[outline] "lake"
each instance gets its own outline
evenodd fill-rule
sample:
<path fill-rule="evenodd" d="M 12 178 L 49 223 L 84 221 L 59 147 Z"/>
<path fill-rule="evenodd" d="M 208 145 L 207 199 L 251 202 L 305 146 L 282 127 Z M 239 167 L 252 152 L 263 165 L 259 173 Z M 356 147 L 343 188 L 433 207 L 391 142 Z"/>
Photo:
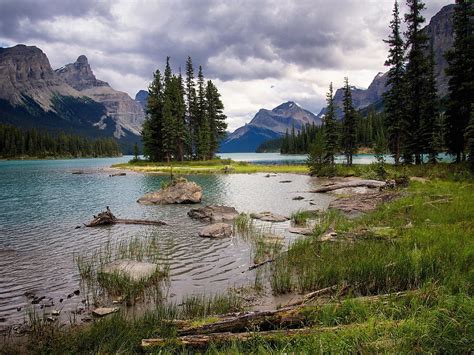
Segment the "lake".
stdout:
<path fill-rule="evenodd" d="M 23 321 L 29 302 L 25 292 L 31 292 L 55 303 L 55 309 L 70 310 L 80 306 L 83 295 L 66 299 L 67 295 L 79 288 L 80 279 L 73 255 L 91 252 L 110 242 L 116 242 L 136 237 L 158 236 L 162 252 L 170 266 L 170 282 L 167 290 L 168 300 L 178 302 L 182 295 L 224 292 L 227 288 L 254 282 L 254 274 L 245 271 L 252 263 L 249 244 L 239 238 L 213 240 L 200 238 L 197 233 L 205 225 L 186 216 L 192 205 L 144 206 L 135 202 L 141 195 L 159 189 L 166 176 L 130 173 L 120 177 L 109 177 L 110 171 L 106 169 L 113 164 L 128 161 L 132 157 L 64 160 L 0 161 L 0 312 L 1 326 Z M 239 212 L 253 212 L 270 211 L 285 215 L 302 208 L 326 208 L 332 197 L 304 193 L 318 184 L 317 180 L 303 175 L 284 175 L 268 178 L 263 174 L 199 175 L 187 177 L 203 187 L 203 204 L 222 204 L 235 207 Z M 122 218 L 155 219 L 166 221 L 168 226 L 115 225 L 108 227 L 74 229 L 87 221 L 108 205 L 115 215 Z M 274 162 L 283 161 L 292 162 L 304 160 L 304 156 L 280 156 L 276 154 L 234 154 L 222 155 L 237 160 Z M 289 222 L 273 225 L 276 234 L 285 235 L 288 243 L 298 237 L 286 232 Z M 294 196 L 304 196 L 305 200 L 293 201 Z M 71 174 L 77 170 L 84 170 L 85 174 Z M 291 180 L 291 183 L 279 183 L 283 180 Z M 308 199 L 313 199 L 314 205 L 310 206 Z M 60 305 L 58 299 L 65 299 Z"/>

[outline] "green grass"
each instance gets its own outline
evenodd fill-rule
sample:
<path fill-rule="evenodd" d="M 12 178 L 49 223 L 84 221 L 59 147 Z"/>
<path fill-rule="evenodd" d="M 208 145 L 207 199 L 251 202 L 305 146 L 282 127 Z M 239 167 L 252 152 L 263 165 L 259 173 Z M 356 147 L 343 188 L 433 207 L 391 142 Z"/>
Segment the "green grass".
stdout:
<path fill-rule="evenodd" d="M 455 289 L 472 291 L 474 255 L 474 220 L 474 189 L 472 183 L 458 183 L 442 181 L 434 181 L 426 184 L 416 183 L 410 187 L 408 196 L 387 205 L 382 206 L 375 212 L 356 220 L 349 220 L 336 213 L 329 213 L 316 230 L 316 234 L 311 238 L 301 239 L 294 243 L 287 253 L 274 263 L 272 277 L 273 291 L 278 294 L 292 291 L 305 292 L 343 283 L 349 284 L 356 293 L 363 295 L 377 294 L 422 287 L 427 282 L 441 282 Z M 317 238 L 329 228 L 334 229 L 342 238 L 347 237 L 356 241 L 322 242 Z M 388 226 L 391 232 L 389 236 L 384 235 Z M 379 229 L 382 235 L 376 235 Z M 448 197 L 450 202 L 443 202 Z"/>
<path fill-rule="evenodd" d="M 166 280 L 169 273 L 169 266 L 163 262 L 156 235 L 148 237 L 142 238 L 137 237 L 132 239 L 115 243 L 108 242 L 101 248 L 90 253 L 77 254 L 74 257 L 81 279 L 84 292 L 87 296 L 91 295 L 92 299 L 89 303 L 98 304 L 105 304 L 112 298 L 120 299 L 129 304 L 133 304 L 139 298 L 146 296 L 153 297 L 155 300 L 161 298 L 161 281 Z M 120 272 L 106 273 L 103 271 L 107 264 L 119 260 L 145 261 L 159 265 L 153 274 L 138 280 L 131 279 L 128 275 Z"/>
<path fill-rule="evenodd" d="M 313 219 L 314 219 L 319 216 L 319 211 L 303 210 L 298 210 L 294 212 L 293 212 L 290 217 L 291 222 L 295 225 L 301 226 L 307 224 L 308 220 Z"/>
<path fill-rule="evenodd" d="M 145 161 L 131 162 L 113 165 L 114 168 L 123 169 L 139 172 L 163 174 L 170 174 L 171 170 L 175 174 L 214 174 L 237 173 L 245 174 L 250 173 L 266 172 L 271 173 L 298 173 L 305 174 L 309 172 L 307 165 L 267 165 L 253 164 L 246 162 L 238 162 L 227 159 L 216 159 L 208 161 L 196 161 L 174 162 L 170 164 L 162 162 L 151 162 Z"/>

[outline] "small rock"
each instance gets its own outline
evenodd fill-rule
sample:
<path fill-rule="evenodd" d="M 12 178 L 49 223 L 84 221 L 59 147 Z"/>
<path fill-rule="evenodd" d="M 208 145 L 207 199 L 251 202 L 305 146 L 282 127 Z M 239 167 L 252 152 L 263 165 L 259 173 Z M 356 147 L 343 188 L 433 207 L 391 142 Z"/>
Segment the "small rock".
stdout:
<path fill-rule="evenodd" d="M 18 307 L 16 308 L 17 312 L 20 312 L 22 309 L 22 307 Z"/>
<path fill-rule="evenodd" d="M 272 212 L 260 212 L 262 213 L 251 214 L 251 218 L 258 219 L 263 221 L 274 222 L 284 222 L 290 219 L 286 217 L 281 215 L 270 213 Z"/>
<path fill-rule="evenodd" d="M 212 238 L 221 238 L 230 237 L 232 234 L 232 226 L 228 224 L 224 223 L 216 223 L 205 227 L 199 234 L 199 236 L 203 237 Z"/>
<path fill-rule="evenodd" d="M 79 295 L 80 294 L 80 290 L 76 290 L 73 292 L 75 295 Z"/>
<path fill-rule="evenodd" d="M 55 322 L 57 319 L 51 316 L 49 316 L 45 319 L 47 319 L 47 321 L 51 322 Z"/>
<path fill-rule="evenodd" d="M 75 229 L 80 229 L 82 227 L 80 226 L 76 226 Z"/>
<path fill-rule="evenodd" d="M 93 315 L 100 317 L 102 317 L 119 311 L 119 307 L 101 307 L 97 308 L 92 311 Z"/>
<path fill-rule="evenodd" d="M 265 176 L 266 178 L 275 177 L 278 175 L 274 174 L 266 174 Z"/>
<path fill-rule="evenodd" d="M 52 316 L 59 316 L 60 315 L 60 311 L 58 310 L 53 310 L 51 313 Z"/>
<path fill-rule="evenodd" d="M 407 224 L 406 224 L 405 228 L 410 229 L 408 228 L 413 228 L 413 225 L 411 221 Z"/>
<path fill-rule="evenodd" d="M 305 198 L 302 196 L 295 196 L 297 197 L 293 197 L 292 200 L 302 200 Z"/>
<path fill-rule="evenodd" d="M 291 227 L 293 228 L 289 228 L 289 232 L 295 234 L 307 235 L 311 235 L 313 232 L 314 231 L 310 228 L 305 228 L 295 227 Z"/>
<path fill-rule="evenodd" d="M 30 291 L 26 291 L 23 295 L 28 298 L 35 298 L 35 294 L 34 293 Z"/>
<path fill-rule="evenodd" d="M 239 214 L 237 210 L 233 207 L 224 206 L 218 205 L 207 205 L 207 206 L 195 209 L 191 209 L 188 213 L 188 216 L 194 219 L 210 222 L 218 222 L 231 221 L 235 219 Z"/>
<path fill-rule="evenodd" d="M 289 180 L 281 180 L 283 181 L 279 181 L 279 183 L 290 183 L 293 181 Z"/>
<path fill-rule="evenodd" d="M 335 241 L 337 237 L 337 233 L 335 232 L 329 232 L 320 238 L 321 241 Z"/>
<path fill-rule="evenodd" d="M 63 298 L 60 298 L 59 301 L 61 304 L 63 302 Z"/>

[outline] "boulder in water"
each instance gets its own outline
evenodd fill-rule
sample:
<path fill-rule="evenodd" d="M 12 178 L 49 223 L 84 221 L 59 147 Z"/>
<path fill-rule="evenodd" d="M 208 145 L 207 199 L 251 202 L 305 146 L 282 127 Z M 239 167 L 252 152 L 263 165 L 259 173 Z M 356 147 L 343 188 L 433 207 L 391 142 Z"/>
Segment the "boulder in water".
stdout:
<path fill-rule="evenodd" d="M 144 204 L 183 204 L 200 203 L 202 198 L 202 188 L 194 182 L 190 182 L 183 178 L 176 179 L 168 186 L 152 193 L 147 194 L 139 198 L 137 202 Z"/>
<path fill-rule="evenodd" d="M 142 280 L 146 280 L 154 276 L 158 269 L 158 265 L 153 263 L 145 262 L 141 262 L 127 259 L 123 259 L 114 261 L 104 266 L 101 272 L 107 274 L 120 274 L 128 278 L 133 281 L 138 282 Z"/>
<path fill-rule="evenodd" d="M 263 212 L 259 213 L 251 214 L 251 218 L 256 219 L 263 220 L 261 221 L 276 222 L 284 222 L 290 219 L 286 217 L 281 215 L 270 213 L 272 212 Z"/>
<path fill-rule="evenodd" d="M 202 237 L 213 238 L 213 239 L 217 238 L 221 238 L 230 237 L 232 234 L 232 226 L 228 224 L 224 223 L 216 223 L 205 227 L 199 234 Z"/>
<path fill-rule="evenodd" d="M 218 205 L 207 205 L 207 206 L 195 209 L 191 209 L 188 213 L 188 216 L 192 218 L 213 223 L 215 222 L 232 221 L 239 215 L 238 211 L 233 207 L 224 206 Z"/>

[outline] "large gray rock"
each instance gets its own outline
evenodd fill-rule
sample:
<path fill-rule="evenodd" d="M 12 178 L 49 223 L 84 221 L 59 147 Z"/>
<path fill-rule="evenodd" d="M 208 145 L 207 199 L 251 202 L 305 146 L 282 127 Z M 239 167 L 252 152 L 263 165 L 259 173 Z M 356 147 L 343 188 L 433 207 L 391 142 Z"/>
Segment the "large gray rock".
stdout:
<path fill-rule="evenodd" d="M 256 219 L 263 220 L 261 221 L 276 222 L 284 222 L 290 219 L 286 217 L 281 215 L 270 213 L 272 212 L 263 212 L 259 213 L 251 214 L 251 218 Z"/>
<path fill-rule="evenodd" d="M 160 190 L 159 191 L 147 194 L 138 199 L 137 203 L 148 204 L 181 204 L 200 203 L 202 198 L 202 188 L 194 182 L 190 182 L 185 179 L 180 179 L 172 185 Z"/>
<path fill-rule="evenodd" d="M 101 272 L 107 274 L 115 274 L 117 273 L 127 277 L 131 280 L 137 282 L 148 279 L 156 273 L 158 266 L 157 264 L 146 262 L 141 262 L 127 259 L 123 259 L 114 261 L 106 265 L 102 268 Z"/>
<path fill-rule="evenodd" d="M 200 220 L 215 223 L 213 222 L 233 221 L 239 214 L 237 210 L 233 207 L 224 206 L 218 205 L 207 205 L 207 206 L 195 209 L 191 209 L 188 213 L 189 217 Z"/>
<path fill-rule="evenodd" d="M 221 238 L 230 237 L 232 234 L 232 226 L 228 224 L 224 223 L 217 223 L 204 227 L 199 234 L 201 237 L 214 238 Z"/>

